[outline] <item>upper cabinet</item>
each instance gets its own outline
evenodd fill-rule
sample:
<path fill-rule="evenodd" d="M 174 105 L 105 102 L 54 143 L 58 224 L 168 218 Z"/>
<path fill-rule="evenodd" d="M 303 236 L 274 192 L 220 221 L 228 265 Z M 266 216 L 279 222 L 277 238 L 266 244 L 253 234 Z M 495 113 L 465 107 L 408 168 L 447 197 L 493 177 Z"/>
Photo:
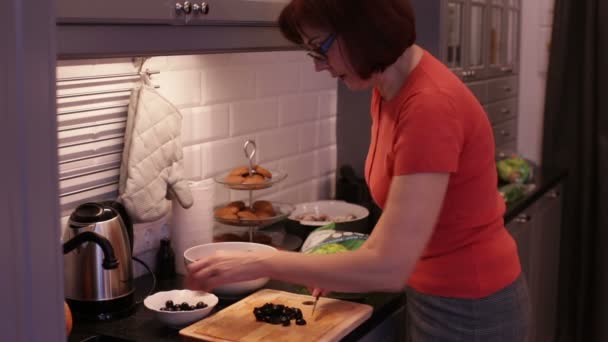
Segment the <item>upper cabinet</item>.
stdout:
<path fill-rule="evenodd" d="M 202 0 L 191 1 L 177 0 L 172 1 L 162 0 L 57 0 L 57 50 L 59 59 L 170 55 L 227 52 L 284 50 L 298 48 L 283 37 L 278 28 L 277 19 L 288 0 Z"/>
<path fill-rule="evenodd" d="M 487 32 L 484 28 L 487 26 L 487 11 L 486 0 L 473 0 L 468 3 L 468 16 L 467 22 L 468 26 L 467 30 L 468 34 L 467 49 L 467 64 L 468 74 L 470 78 L 482 78 L 486 76 L 487 54 L 485 53 Z"/>
<path fill-rule="evenodd" d="M 463 59 L 465 40 L 465 1 L 461 0 L 447 0 L 446 23 L 445 28 L 447 32 L 446 37 L 446 43 L 444 49 L 445 59 L 446 65 L 456 72 L 462 72 L 465 68 L 465 64 Z"/>
<path fill-rule="evenodd" d="M 281 10 L 288 0 L 203 0 L 188 1 L 178 0 L 174 1 L 158 0 L 106 0 L 102 1 L 82 0 L 57 0 L 57 23 L 62 24 L 84 23 L 89 24 L 161 24 L 176 25 L 199 24 L 222 25 L 276 25 L 276 21 Z"/>
<path fill-rule="evenodd" d="M 442 4 L 444 16 L 443 35 L 441 53 L 446 64 L 461 78 L 466 81 L 473 81 L 498 76 L 507 76 L 517 73 L 518 67 L 519 50 L 520 0 L 444 0 Z"/>

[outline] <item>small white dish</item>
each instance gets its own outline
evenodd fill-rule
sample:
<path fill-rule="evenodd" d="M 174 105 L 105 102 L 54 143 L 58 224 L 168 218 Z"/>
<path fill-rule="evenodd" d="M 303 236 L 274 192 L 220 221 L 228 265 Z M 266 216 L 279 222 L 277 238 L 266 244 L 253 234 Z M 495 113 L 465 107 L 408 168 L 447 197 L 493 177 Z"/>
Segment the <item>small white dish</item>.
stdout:
<path fill-rule="evenodd" d="M 217 252 L 221 251 L 226 252 L 250 252 L 254 253 L 257 251 L 276 251 L 277 249 L 271 246 L 262 244 L 247 242 L 218 242 L 194 246 L 188 249 L 184 253 L 184 261 L 186 266 L 191 263 L 199 259 L 213 255 Z M 236 297 L 245 294 L 251 293 L 265 285 L 269 280 L 269 278 L 264 277 L 251 280 L 226 284 L 211 290 L 220 297 Z"/>
<path fill-rule="evenodd" d="M 218 304 L 219 298 L 213 294 L 201 291 L 183 290 L 161 291 L 149 296 L 144 299 L 144 304 L 146 308 L 154 312 L 155 316 L 158 320 L 171 327 L 180 328 L 189 325 L 202 319 L 209 315 L 213 309 Z M 165 305 L 168 300 L 172 300 L 176 305 L 185 302 L 191 305 L 195 305 L 199 302 L 203 302 L 207 305 L 205 308 L 188 311 L 169 311 L 161 310 Z"/>

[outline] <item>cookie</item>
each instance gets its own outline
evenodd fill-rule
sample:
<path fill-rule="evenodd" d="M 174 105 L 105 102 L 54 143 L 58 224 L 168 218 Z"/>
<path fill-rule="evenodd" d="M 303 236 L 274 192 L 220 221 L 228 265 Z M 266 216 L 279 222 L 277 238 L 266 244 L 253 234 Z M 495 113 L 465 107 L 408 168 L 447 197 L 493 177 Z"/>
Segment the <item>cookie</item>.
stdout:
<path fill-rule="evenodd" d="M 265 182 L 265 178 L 262 175 L 256 174 L 253 175 L 245 177 L 243 182 L 241 183 L 244 184 L 262 184 Z"/>
<path fill-rule="evenodd" d="M 218 217 L 223 217 L 226 215 L 235 215 L 239 212 L 239 208 L 233 207 L 221 207 L 223 208 L 219 208 L 214 211 L 214 215 Z"/>
<path fill-rule="evenodd" d="M 237 208 L 237 212 L 241 210 L 245 209 L 246 206 L 244 202 L 242 201 L 232 201 L 234 202 L 230 202 L 226 207 L 232 207 Z"/>
<path fill-rule="evenodd" d="M 258 165 L 257 164 L 254 168 L 256 173 L 261 175 L 265 177 L 266 178 L 272 178 L 272 173 L 268 170 Z"/>
<path fill-rule="evenodd" d="M 269 218 L 275 216 L 265 211 L 256 211 L 256 213 L 255 213 L 258 219 L 264 219 Z"/>
<path fill-rule="evenodd" d="M 275 212 L 271 202 L 263 200 L 261 200 L 253 203 L 253 207 L 256 212 L 256 214 L 259 214 L 259 212 L 264 212 L 270 215 L 271 216 L 275 216 Z"/>
<path fill-rule="evenodd" d="M 226 215 L 218 216 L 219 217 L 226 220 L 239 220 L 239 216 L 236 214 L 224 214 Z"/>
<path fill-rule="evenodd" d="M 237 215 L 239 218 L 248 219 L 257 219 L 257 218 L 256 214 L 252 212 L 248 209 L 246 209 L 238 212 Z"/>
<path fill-rule="evenodd" d="M 244 182 L 245 180 L 245 178 L 241 176 L 235 175 L 229 175 L 224 179 L 226 183 L 233 184 L 240 184 Z"/>
<path fill-rule="evenodd" d="M 243 166 L 235 168 L 228 174 L 231 176 L 244 176 L 249 174 L 249 168 L 246 166 Z"/>

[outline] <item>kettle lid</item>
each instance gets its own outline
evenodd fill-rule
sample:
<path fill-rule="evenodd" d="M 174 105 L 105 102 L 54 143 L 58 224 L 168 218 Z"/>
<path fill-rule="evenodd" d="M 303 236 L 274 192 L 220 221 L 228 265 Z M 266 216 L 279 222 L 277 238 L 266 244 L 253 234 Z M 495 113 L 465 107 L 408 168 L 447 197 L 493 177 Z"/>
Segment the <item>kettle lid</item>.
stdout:
<path fill-rule="evenodd" d="M 71 224 L 79 225 L 80 224 L 88 224 L 106 221 L 115 218 L 118 214 L 113 210 L 109 209 L 103 205 L 98 203 L 89 202 L 79 205 L 71 215 L 69 219 Z"/>

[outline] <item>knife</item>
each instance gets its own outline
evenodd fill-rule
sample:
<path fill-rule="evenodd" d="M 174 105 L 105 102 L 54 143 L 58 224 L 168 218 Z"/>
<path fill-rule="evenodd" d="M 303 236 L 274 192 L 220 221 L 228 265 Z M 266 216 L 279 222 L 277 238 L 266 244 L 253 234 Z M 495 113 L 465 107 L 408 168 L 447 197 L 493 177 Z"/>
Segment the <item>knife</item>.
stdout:
<path fill-rule="evenodd" d="M 311 316 L 311 318 L 315 319 L 314 318 L 314 314 L 317 304 L 318 303 L 321 292 L 320 290 L 316 296 L 315 295 L 315 300 L 314 300 Z"/>

